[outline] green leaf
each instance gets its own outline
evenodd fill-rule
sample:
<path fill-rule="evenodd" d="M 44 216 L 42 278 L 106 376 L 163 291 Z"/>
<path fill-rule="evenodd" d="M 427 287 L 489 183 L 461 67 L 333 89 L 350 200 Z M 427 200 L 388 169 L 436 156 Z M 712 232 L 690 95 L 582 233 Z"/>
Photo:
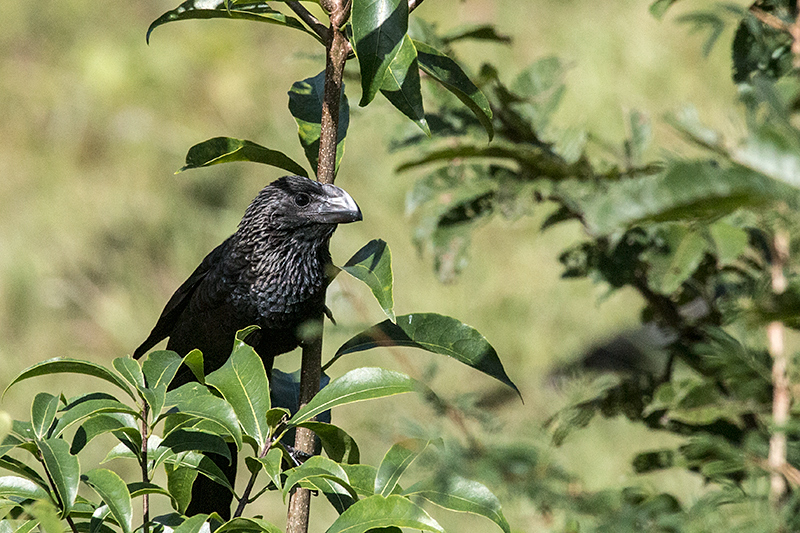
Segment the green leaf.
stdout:
<path fill-rule="evenodd" d="M 351 18 L 353 37 L 352 42 L 355 53 L 358 58 L 361 76 L 362 96 L 359 105 L 363 107 L 370 103 L 381 87 L 390 65 L 399 51 L 408 30 L 408 3 L 404 0 L 367 0 L 353 3 Z"/>
<path fill-rule="evenodd" d="M 306 170 L 299 164 L 281 152 L 270 149 L 250 141 L 226 137 L 216 137 L 192 146 L 187 153 L 185 165 L 178 171 L 180 172 L 190 169 L 205 167 L 217 164 L 240 161 L 247 161 L 261 163 L 286 170 L 297 175 L 308 177 Z"/>
<path fill-rule="evenodd" d="M 63 414 L 58 420 L 51 433 L 52 437 L 59 437 L 68 428 L 86 418 L 101 413 L 120 413 L 138 417 L 139 413 L 133 409 L 115 399 L 109 398 L 100 393 L 91 393 L 75 400 L 62 409 Z"/>
<path fill-rule="evenodd" d="M 604 193 L 595 192 L 584 197 L 570 200 L 579 209 L 588 228 L 595 235 L 606 235 L 645 221 L 702 220 L 727 214 L 741 207 L 757 207 L 773 201 L 790 199 L 795 195 L 791 188 L 764 176 L 741 167 L 723 168 L 706 162 L 675 162 L 660 174 L 612 182 Z"/>
<path fill-rule="evenodd" d="M 498 380 L 512 388 L 519 394 L 519 390 L 507 375 L 496 352 L 483 335 L 473 328 L 451 317 L 430 313 L 418 313 L 397 317 L 396 323 L 386 320 L 360 333 L 349 340 L 337 350 L 334 360 L 344 355 L 381 346 L 406 346 L 419 348 L 431 352 L 449 356 Z"/>
<path fill-rule="evenodd" d="M 457 63 L 436 49 L 424 43 L 414 40 L 413 43 L 417 51 L 419 64 L 421 69 L 451 92 L 474 113 L 488 134 L 490 142 L 494 135 L 494 131 L 492 123 L 492 111 L 489 103 L 485 96 L 469 78 Z"/>
<path fill-rule="evenodd" d="M 266 413 L 271 408 L 270 399 L 270 389 L 263 362 L 253 348 L 238 337 L 231 356 L 222 367 L 206 376 L 206 382 L 217 389 L 232 407 L 245 434 L 253 438 L 256 442 L 259 450 L 263 448 L 269 437 L 269 426 L 266 419 Z"/>
<path fill-rule="evenodd" d="M 172 500 L 172 495 L 167 490 L 160 486 L 149 482 L 136 482 L 126 485 L 130 494 L 131 499 L 148 494 L 156 494 L 168 497 Z"/>
<path fill-rule="evenodd" d="M 128 440 L 138 449 L 141 445 L 141 432 L 136 422 L 136 418 L 129 414 L 121 413 L 94 413 L 86 419 L 76 431 L 73 437 L 70 451 L 74 455 L 78 454 L 92 439 L 99 435 L 110 432 L 119 438 Z"/>
<path fill-rule="evenodd" d="M 37 484 L 44 489 L 49 489 L 49 485 L 47 483 L 39 474 L 39 473 L 23 462 L 8 455 L 0 456 L 0 467 L 11 472 L 22 475 L 29 480 Z"/>
<path fill-rule="evenodd" d="M 238 449 L 241 449 L 242 441 L 242 434 L 234 408 L 226 401 L 211 395 L 206 389 L 206 394 L 198 395 L 189 395 L 185 398 L 180 399 L 176 404 L 181 414 L 189 415 L 212 422 L 218 426 L 232 437 Z M 185 385 L 172 392 L 177 392 L 187 386 Z M 190 386 L 199 384 L 188 384 Z"/>
<path fill-rule="evenodd" d="M 31 422 L 34 433 L 37 439 L 45 438 L 55 418 L 59 403 L 59 398 L 48 393 L 43 392 L 36 395 L 31 407 Z"/>
<path fill-rule="evenodd" d="M 194 431 L 183 429 L 176 429 L 168 434 L 161 443 L 160 447 L 168 448 L 174 453 L 180 453 L 186 451 L 211 452 L 226 457 L 230 462 L 231 458 L 231 452 L 224 439 L 218 435 L 213 434 L 200 431 Z"/>
<path fill-rule="evenodd" d="M 419 496 L 445 509 L 481 515 L 493 521 L 506 533 L 510 533 L 511 529 L 503 514 L 499 500 L 488 488 L 480 483 L 455 476 L 453 476 L 446 480 L 424 480 L 414 485 L 403 492 L 403 496 Z"/>
<path fill-rule="evenodd" d="M 170 495 L 174 503 L 174 508 L 183 515 L 191 500 L 193 484 L 198 474 L 196 469 L 188 467 L 175 466 L 167 463 L 165 469 L 167 476 L 167 487 Z"/>
<path fill-rule="evenodd" d="M 358 494 L 365 496 L 372 496 L 374 493 L 375 480 L 377 473 L 377 468 L 371 465 L 359 464 L 341 464 L 340 466 L 344 469 L 348 476 L 350 485 L 355 489 Z"/>
<path fill-rule="evenodd" d="M 146 380 L 147 386 L 145 397 L 150 407 L 151 411 L 156 418 L 159 415 L 164 406 L 168 386 L 177 373 L 182 361 L 176 352 L 164 350 L 151 352 L 142 363 L 142 371 Z"/>
<path fill-rule="evenodd" d="M 324 87 L 325 71 L 316 76 L 294 83 L 289 92 L 289 109 L 298 126 L 298 134 L 306 156 L 315 174 L 317 173 L 317 165 L 321 128 L 322 106 L 324 94 Z M 343 83 L 339 111 L 339 121 L 337 134 L 336 161 L 336 167 L 337 171 L 344 152 L 344 143 L 349 125 L 349 104 L 344 92 L 344 85 Z"/>
<path fill-rule="evenodd" d="M 279 448 L 273 448 L 268 451 L 265 457 L 259 457 L 258 460 L 263 466 L 266 473 L 271 480 L 279 490 L 282 488 L 281 471 L 281 467 L 283 456 L 283 454 Z"/>
<path fill-rule="evenodd" d="M 194 452 L 184 452 L 180 454 L 167 457 L 165 462 L 170 465 L 180 468 L 186 467 L 202 474 L 208 478 L 228 489 L 233 493 L 233 488 L 225 475 L 219 467 L 209 458 L 202 454 Z M 168 481 L 168 487 L 171 494 L 175 495 L 172 485 Z M 193 478 L 189 482 L 189 486 L 193 482 Z M 191 493 L 191 487 L 188 487 L 189 493 Z"/>
<path fill-rule="evenodd" d="M 349 484 L 346 472 L 335 462 L 327 458 L 320 456 L 313 456 L 306 461 L 301 465 L 288 471 L 282 489 L 284 497 L 289 493 L 294 486 L 305 482 L 310 483 L 321 490 L 330 492 L 329 487 L 324 483 L 318 486 L 316 478 L 320 478 L 331 481 L 346 490 L 353 500 L 358 500 L 356 492 Z"/>
<path fill-rule="evenodd" d="M 15 476 L 2 476 L 0 479 L 0 497 L 5 498 L 15 498 L 41 500 L 49 500 L 49 495 L 47 491 L 31 480 Z"/>
<path fill-rule="evenodd" d="M 374 495 L 357 502 L 340 515 L 338 519 L 327 529 L 325 533 L 364 533 L 372 529 L 385 528 L 393 526 L 424 531 L 444 533 L 444 529 L 421 508 L 402 496 L 394 495 L 386 497 L 379 495 Z"/>
<path fill-rule="evenodd" d="M 663 228 L 661 235 L 665 243 L 666 253 L 659 253 L 654 250 L 649 250 L 645 257 L 650 264 L 647 280 L 649 286 L 656 292 L 667 295 L 674 293 L 695 271 L 704 257 L 708 246 L 707 240 L 695 231 L 687 230 L 683 225 L 671 225 Z"/>
<path fill-rule="evenodd" d="M 428 390 L 426 386 L 404 374 L 379 368 L 372 368 L 364 367 L 355 369 L 338 378 L 325 387 L 307 404 L 296 413 L 289 421 L 289 426 L 294 428 L 298 424 L 309 420 L 321 413 L 336 406 L 342 405 L 359 401 L 415 391 L 423 392 Z"/>
<path fill-rule="evenodd" d="M 711 225 L 708 229 L 711 239 L 714 245 L 714 249 L 718 262 L 718 266 L 726 266 L 732 264 L 746 251 L 748 244 L 748 235 L 746 230 L 723 221 L 718 221 Z"/>
<path fill-rule="evenodd" d="M 112 360 L 112 365 L 117 372 L 129 383 L 138 389 L 141 390 L 146 387 L 144 376 L 138 362 L 130 357 L 119 357 Z"/>
<path fill-rule="evenodd" d="M 196 0 L 188 0 L 175 9 L 168 11 L 151 23 L 147 31 L 146 40 L 149 44 L 150 35 L 155 28 L 169 22 L 194 19 L 211 19 L 216 18 L 239 19 L 263 22 L 279 25 L 303 31 L 321 42 L 318 36 L 306 28 L 299 20 L 281 13 L 271 8 L 266 2 L 254 2 L 239 6 L 232 5 L 226 6 L 226 0 L 214 0 L 210 1 Z"/>
<path fill-rule="evenodd" d="M 71 511 L 76 499 L 80 480 L 80 468 L 78 458 L 70 454 L 68 443 L 62 439 L 54 438 L 37 441 L 37 445 L 46 469 L 60 498 L 62 516 L 67 516 Z"/>
<path fill-rule="evenodd" d="M 16 376 L 6 388 L 3 394 L 13 385 L 29 378 L 59 373 L 74 373 L 88 375 L 100 378 L 120 388 L 132 398 L 135 398 L 129 387 L 119 377 L 102 366 L 90 362 L 66 358 L 54 358 L 34 365 L 24 370 L 17 376 Z"/>
<path fill-rule="evenodd" d="M 26 512 L 32 516 L 39 523 L 40 529 L 47 533 L 64 533 L 64 529 L 63 524 L 59 515 L 59 511 L 52 502 L 40 500 L 35 502 L 31 505 L 26 507 Z"/>
<path fill-rule="evenodd" d="M 97 468 L 87 472 L 80 478 L 99 495 L 124 533 L 131 533 L 133 514 L 131 499 L 131 495 L 125 482 L 115 473 L 107 469 Z"/>
<path fill-rule="evenodd" d="M 409 439 L 395 444 L 387 451 L 378 469 L 375 479 L 374 493 L 385 497 L 393 493 L 401 476 L 414 460 L 426 449 L 430 442 L 423 439 Z"/>
<path fill-rule="evenodd" d="M 173 533 L 199 533 L 204 530 L 208 531 L 211 529 L 204 526 L 209 517 L 205 514 L 199 514 L 187 518 L 178 526 L 173 529 Z"/>
<path fill-rule="evenodd" d="M 417 52 L 410 37 L 406 35 L 398 52 L 390 64 L 385 75 L 380 90 L 383 95 L 400 111 L 420 127 L 426 135 L 431 136 L 430 129 L 425 118 L 422 96 Z"/>
<path fill-rule="evenodd" d="M 365 283 L 370 289 L 387 316 L 394 322 L 395 317 L 393 306 L 393 275 L 391 259 L 391 252 L 386 242 L 380 239 L 375 239 L 368 243 L 352 256 L 342 268 L 346 272 Z"/>
<path fill-rule="evenodd" d="M 511 37 L 505 35 L 499 34 L 494 26 L 487 24 L 466 24 L 451 29 L 441 36 L 442 41 L 446 44 L 450 44 L 457 41 L 470 39 L 474 40 L 491 41 L 504 44 L 508 44 L 512 41 Z"/>
<path fill-rule="evenodd" d="M 356 441 L 340 427 L 328 423 L 313 421 L 305 421 L 307 422 L 298 423 L 296 427 L 304 427 L 312 430 L 320 440 L 327 455 L 333 460 L 340 463 L 357 464 L 360 460 L 360 453 Z"/>
<path fill-rule="evenodd" d="M 216 528 L 215 533 L 236 532 L 249 532 L 258 533 L 262 532 L 269 533 L 283 533 L 280 529 L 271 523 L 259 518 L 237 517 L 227 522 L 217 529 Z"/>
<path fill-rule="evenodd" d="M 205 377 L 203 356 L 201 351 L 197 349 L 192 349 L 183 359 L 182 363 L 190 369 L 199 383 L 205 385 Z"/>

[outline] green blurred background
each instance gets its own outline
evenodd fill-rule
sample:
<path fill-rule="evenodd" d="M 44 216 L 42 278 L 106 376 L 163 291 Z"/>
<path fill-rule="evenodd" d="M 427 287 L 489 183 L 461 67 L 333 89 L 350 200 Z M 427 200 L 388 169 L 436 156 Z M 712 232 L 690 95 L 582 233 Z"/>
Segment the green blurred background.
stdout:
<path fill-rule="evenodd" d="M 322 69 L 321 49 L 311 37 L 282 28 L 240 21 L 186 21 L 157 28 L 148 47 L 143 36 L 150 22 L 178 2 L 62 0 L 58 2 L 5 2 L 0 22 L 0 387 L 29 365 L 51 357 L 68 356 L 104 363 L 130 353 L 149 332 L 168 297 L 212 248 L 233 231 L 246 206 L 262 186 L 281 175 L 280 170 L 240 162 L 175 175 L 191 145 L 218 135 L 249 139 L 303 160 L 294 122 L 287 109 L 287 91 L 294 81 L 314 75 Z M 389 154 L 386 146 L 392 134 L 407 124 L 383 102 L 358 109 L 359 88 L 353 82 L 349 89 L 352 113 L 344 161 L 337 182 L 359 201 L 365 222 L 340 228 L 331 244 L 334 261 L 340 264 L 370 238 L 384 238 L 394 253 L 396 312 L 429 311 L 451 315 L 479 329 L 496 348 L 525 399 L 496 408 L 497 438 L 547 445 L 540 423 L 566 401 L 568 390 L 552 386 L 546 377 L 556 364 L 574 359 L 586 348 L 636 324 L 641 304 L 633 293 L 608 293 L 608 287 L 560 279 L 559 252 L 582 237 L 579 227 L 563 225 L 541 234 L 537 227 L 550 208 L 544 205 L 534 217 L 489 222 L 476 232 L 470 265 L 454 285 L 438 283 L 428 257 L 420 256 L 411 242 L 412 221 L 404 215 L 404 196 L 416 177 L 392 170 L 409 154 Z M 466 23 L 492 23 L 515 40 L 510 46 L 474 42 L 457 47 L 467 69 L 477 70 L 482 61 L 493 61 L 507 81 L 536 58 L 556 54 L 568 64 L 567 93 L 556 120 L 560 125 L 586 128 L 594 137 L 619 146 L 625 135 L 624 112 L 637 108 L 653 117 L 656 147 L 650 157 L 685 149 L 676 135 L 663 123 L 663 114 L 691 101 L 705 122 L 735 135 L 736 90 L 730 79 L 730 27 L 707 59 L 700 53 L 705 37 L 674 21 L 681 13 L 713 7 L 713 2 L 684 0 L 660 22 L 648 14 L 648 1 L 532 0 L 427 0 L 414 14 L 447 29 Z M 663 442 L 663 437 L 634 429 L 621 420 L 597 420 L 580 437 L 547 452 L 591 489 L 641 483 L 677 490 L 688 498 L 702 491 L 699 479 L 634 477 L 628 462 L 637 451 Z M 403 397 L 345 408 L 335 418 L 360 441 L 364 458 L 374 462 L 414 424 L 458 435 L 458 431 L 415 398 Z M 495 388 L 494 382 L 455 363 L 410 350 L 392 354 L 377 351 L 348 356 L 330 370 L 336 376 L 354 366 L 380 365 L 427 377 L 437 367 L 432 386 L 446 395 Z M 327 355 L 363 325 L 383 319 L 380 309 L 360 283 L 341 275 L 328 297 L 340 325 L 328 328 Z M 10 390 L 0 408 L 25 420 L 35 390 L 62 391 L 68 396 L 96 389 L 96 383 L 74 377 L 33 380 Z M 505 507 L 511 526 L 523 532 L 544 526 L 532 503 L 512 502 Z M 495 527 L 483 519 L 456 519 L 439 514 L 445 527 Z M 279 358 L 278 368 L 293 370 L 300 366 L 298 353 Z M 281 524 L 282 509 L 268 508 L 259 511 Z M 322 517 L 333 517 L 323 504 L 315 504 Z"/>

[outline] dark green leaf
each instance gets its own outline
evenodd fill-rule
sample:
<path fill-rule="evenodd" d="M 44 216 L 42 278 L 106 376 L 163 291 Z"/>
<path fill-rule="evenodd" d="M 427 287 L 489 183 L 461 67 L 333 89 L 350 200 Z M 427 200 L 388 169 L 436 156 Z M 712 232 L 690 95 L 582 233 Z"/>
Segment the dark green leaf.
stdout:
<path fill-rule="evenodd" d="M 360 454 L 356 441 L 340 427 L 322 422 L 312 421 L 305 421 L 307 422 L 298 423 L 296 427 L 304 427 L 312 430 L 321 441 L 323 448 L 328 456 L 333 460 L 340 463 L 357 464 L 360 459 Z"/>
<path fill-rule="evenodd" d="M 151 411 L 156 418 L 159 415 L 164 405 L 168 385 L 174 377 L 181 363 L 181 357 L 172 351 L 152 351 L 142 363 L 142 371 L 146 380 L 147 388 L 141 390 L 150 407 Z"/>
<path fill-rule="evenodd" d="M 263 532 L 268 533 L 283 533 L 280 529 L 274 525 L 262 519 L 258 518 L 237 517 L 224 524 L 215 531 L 215 533 L 236 532 L 248 532 L 259 533 Z"/>
<path fill-rule="evenodd" d="M 353 47 L 359 62 L 362 87 L 362 96 L 359 106 L 365 106 L 369 104 L 382 86 L 391 62 L 398 53 L 408 30 L 408 3 L 404 0 L 367 0 L 353 3 L 351 19 L 353 34 Z"/>
<path fill-rule="evenodd" d="M 407 375 L 383 369 L 362 367 L 351 371 L 333 381 L 319 392 L 313 399 L 296 413 L 289 422 L 289 426 L 296 426 L 333 407 L 359 401 L 415 391 L 427 391 L 427 387 Z"/>
<path fill-rule="evenodd" d="M 127 485 L 128 490 L 132 499 L 147 494 L 156 494 L 172 498 L 171 494 L 164 488 L 152 483 L 139 482 L 135 482 Z"/>
<path fill-rule="evenodd" d="M 2 476 L 0 479 L 0 497 L 5 498 L 15 498 L 28 499 L 49 500 L 49 493 L 31 480 L 15 476 Z"/>
<path fill-rule="evenodd" d="M 212 422 L 217 425 L 234 439 L 237 449 L 241 449 L 242 439 L 242 435 L 238 419 L 232 406 L 226 401 L 212 395 L 206 389 L 206 394 L 200 395 L 191 395 L 177 402 L 177 407 L 182 414 L 189 415 Z M 175 392 L 187 386 L 185 385 L 174 391 Z"/>
<path fill-rule="evenodd" d="M 136 448 L 140 447 L 141 443 L 141 434 L 135 418 L 132 415 L 123 413 L 105 413 L 103 414 L 95 413 L 85 419 L 74 435 L 71 446 L 71 452 L 74 456 L 81 451 L 93 438 L 104 433 L 111 432 L 119 438 L 123 438 L 133 443 Z"/>
<path fill-rule="evenodd" d="M 359 334 L 349 340 L 339 348 L 334 358 L 380 346 L 406 346 L 419 348 L 431 352 L 449 356 L 498 380 L 514 389 L 519 395 L 519 390 L 507 375 L 496 352 L 483 335 L 473 328 L 451 317 L 430 313 L 418 313 L 397 317 L 396 323 L 386 320 Z"/>
<path fill-rule="evenodd" d="M 325 533 L 364 533 L 370 529 L 383 528 L 394 526 L 411 529 L 444 533 L 444 529 L 421 508 L 402 496 L 394 495 L 386 497 L 379 495 L 374 495 L 357 502 L 347 509 L 328 529 Z"/>
<path fill-rule="evenodd" d="M 380 239 L 375 239 L 368 243 L 352 256 L 342 268 L 351 275 L 365 283 L 371 290 L 376 299 L 386 314 L 391 320 L 395 319 L 393 308 L 393 276 L 391 258 L 391 252 L 386 242 Z"/>
<path fill-rule="evenodd" d="M 8 455 L 0 456 L 0 468 L 19 474 L 39 485 L 41 487 L 45 489 L 49 489 L 49 485 L 39 474 L 39 473 L 23 462 Z"/>
<path fill-rule="evenodd" d="M 241 340 L 237 339 L 231 356 L 222 367 L 206 376 L 206 382 L 217 389 L 232 407 L 245 434 L 251 437 L 256 441 L 258 450 L 261 450 L 269 437 L 269 426 L 266 419 L 266 413 L 271 408 L 270 399 L 270 388 L 262 360 L 252 347 Z"/>
<path fill-rule="evenodd" d="M 45 438 L 55 418 L 59 403 L 59 398 L 48 393 L 43 392 L 36 395 L 31 407 L 31 422 L 34 433 L 37 439 Z"/>
<path fill-rule="evenodd" d="M 483 516 L 493 521 L 506 533 L 510 533 L 511 529 L 503 514 L 499 500 L 487 487 L 480 483 L 462 478 L 453 476 L 444 481 L 430 480 L 423 480 L 403 492 L 403 496 L 420 496 L 437 505 L 446 509 L 461 512 L 466 512 Z"/>
<path fill-rule="evenodd" d="M 198 474 L 196 469 L 188 467 L 177 467 L 167 463 L 165 469 L 167 476 L 167 486 L 170 496 L 174 503 L 174 508 L 183 515 L 191 500 L 193 484 Z"/>
<path fill-rule="evenodd" d="M 165 462 L 179 468 L 186 467 L 200 473 L 233 492 L 233 488 L 225 475 L 217 465 L 209 458 L 202 454 L 194 452 L 184 452 L 177 455 L 172 455 L 167 458 Z M 168 487 L 171 494 L 176 494 L 172 486 L 168 481 Z M 176 500 L 180 499 L 176 496 Z"/>
<path fill-rule="evenodd" d="M 287 471 L 287 476 L 282 488 L 284 498 L 294 486 L 303 483 L 310 483 L 321 490 L 327 491 L 328 487 L 324 482 L 321 486 L 316 484 L 315 478 L 322 478 L 330 481 L 345 489 L 354 500 L 358 498 L 355 491 L 349 484 L 346 472 L 335 462 L 327 458 L 320 456 L 314 456 L 305 461 L 302 465 Z"/>
<path fill-rule="evenodd" d="M 388 67 L 380 89 L 382 94 L 400 111 L 419 126 L 427 136 L 431 135 L 430 129 L 425 118 L 421 89 L 419 67 L 416 50 L 410 37 L 406 35 L 398 52 Z"/>
<path fill-rule="evenodd" d="M 708 246 L 707 241 L 695 231 L 691 231 L 681 225 L 670 225 L 663 228 L 661 234 L 666 250 L 662 253 L 651 250 L 645 256 L 650 266 L 647 279 L 648 285 L 655 291 L 667 295 L 674 293 L 695 271 L 704 257 Z"/>
<path fill-rule="evenodd" d="M 36 442 L 38 447 L 45 467 L 51 478 L 59 497 L 62 507 L 61 511 L 64 516 L 69 514 L 77 496 L 78 487 L 80 480 L 80 468 L 78 458 L 70 454 L 68 443 L 62 439 L 52 438 Z"/>
<path fill-rule="evenodd" d="M 427 448 L 429 441 L 421 439 L 408 439 L 404 441 L 394 444 L 386 453 L 378 469 L 375 480 L 374 493 L 386 496 L 392 494 L 397 486 L 399 479 L 412 462 Z"/>
<path fill-rule="evenodd" d="M 284 26 L 300 30 L 319 40 L 316 34 L 306 29 L 300 21 L 292 17 L 283 14 L 273 9 L 266 2 L 254 2 L 239 6 L 226 6 L 226 0 L 214 0 L 210 1 L 196 0 L 188 0 L 175 9 L 165 13 L 153 22 L 147 30 L 146 39 L 148 43 L 152 31 L 157 27 L 166 23 L 180 20 L 221 18 L 251 20 Z"/>
<path fill-rule="evenodd" d="M 294 83 L 289 93 L 289 109 L 298 126 L 298 134 L 306 156 L 315 174 L 317 173 L 317 165 L 321 127 L 322 107 L 324 92 L 324 85 L 325 71 L 316 76 Z M 339 111 L 339 121 L 337 134 L 336 163 L 337 170 L 344 151 L 344 143 L 349 123 L 349 104 L 344 92 L 344 85 L 343 83 Z"/>
<path fill-rule="evenodd" d="M 138 417 L 139 413 L 131 408 L 115 399 L 105 398 L 100 398 L 94 399 L 99 395 L 96 393 L 92 393 L 72 402 L 62 410 L 63 414 L 58 420 L 52 431 L 52 437 L 59 437 L 66 429 L 86 418 L 101 413 L 120 413 Z"/>
<path fill-rule="evenodd" d="M 189 368 L 199 383 L 205 384 L 205 378 L 203 356 L 201 350 L 194 349 L 187 354 L 183 359 L 182 363 Z"/>
<path fill-rule="evenodd" d="M 308 177 L 306 170 L 296 162 L 281 152 L 273 150 L 249 141 L 226 137 L 216 137 L 195 145 L 190 148 L 186 156 L 185 166 L 178 171 L 180 172 L 190 169 L 205 167 L 217 164 L 239 161 L 247 161 L 261 163 L 286 170 L 297 175 Z"/>
<path fill-rule="evenodd" d="M 193 431 L 182 429 L 176 429 L 168 434 L 161 443 L 160 447 L 168 448 L 174 453 L 178 453 L 188 451 L 211 452 L 226 457 L 230 462 L 231 458 L 230 450 L 223 438 L 217 435 L 200 431 Z"/>
<path fill-rule="evenodd" d="M 377 468 L 371 465 L 359 464 L 342 464 L 340 465 L 347 474 L 351 486 L 355 489 L 358 494 L 365 496 L 372 496 L 374 493 L 375 480 L 377 472 Z"/>
<path fill-rule="evenodd" d="M 134 395 L 124 381 L 104 367 L 90 362 L 66 358 L 54 358 L 34 365 L 28 368 L 15 377 L 5 389 L 4 394 L 12 385 L 29 378 L 58 373 L 74 373 L 94 376 L 109 382 L 120 388 L 133 399 Z"/>
<path fill-rule="evenodd" d="M 89 486 L 99 495 L 124 533 L 131 533 L 133 513 L 130 493 L 126 484 L 117 474 L 107 469 L 97 468 L 85 473 L 81 478 Z"/>
<path fill-rule="evenodd" d="M 454 61 L 434 48 L 424 43 L 417 41 L 412 41 L 417 50 L 419 64 L 421 69 L 455 95 L 474 113 L 483 126 L 491 140 L 495 134 L 492 123 L 492 111 L 489 103 L 485 96 Z"/>
<path fill-rule="evenodd" d="M 279 448 L 271 448 L 264 458 L 258 458 L 259 462 L 263 465 L 265 472 L 278 489 L 282 489 L 281 471 L 281 467 L 283 456 L 283 454 Z"/>

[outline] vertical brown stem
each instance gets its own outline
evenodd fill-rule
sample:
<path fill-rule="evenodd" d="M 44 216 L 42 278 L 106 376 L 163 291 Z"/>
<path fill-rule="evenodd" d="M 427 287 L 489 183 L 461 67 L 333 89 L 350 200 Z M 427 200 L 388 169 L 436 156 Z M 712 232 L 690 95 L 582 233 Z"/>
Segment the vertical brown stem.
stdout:
<path fill-rule="evenodd" d="M 800 69 L 800 0 L 797 0 L 797 13 L 795 21 L 789 28 L 790 33 L 792 37 L 792 45 L 791 49 L 793 56 L 793 65 L 795 69 Z"/>
<path fill-rule="evenodd" d="M 321 129 L 317 173 L 317 181 L 332 184 L 335 178 L 336 148 L 344 68 L 349 50 L 349 44 L 340 29 L 349 16 L 350 0 L 327 0 L 321 4 L 329 14 L 331 23 L 326 44 L 326 71 L 321 120 Z M 322 335 L 323 318 L 321 313 L 317 319 L 319 335 L 312 341 L 304 345 L 301 366 L 300 397 L 300 408 L 308 403 L 319 390 L 321 373 Z M 307 533 L 310 507 L 310 490 L 297 488 L 290 497 L 287 521 L 287 533 Z M 313 455 L 315 441 L 313 432 L 304 428 L 296 429 L 295 449 Z"/>
<path fill-rule="evenodd" d="M 148 422 L 149 406 L 145 401 L 142 413 L 142 430 L 141 461 L 142 483 L 149 483 L 148 466 Z M 144 494 L 142 498 L 143 522 L 143 533 L 149 533 L 149 494 Z"/>
<path fill-rule="evenodd" d="M 787 371 L 788 362 L 784 346 L 784 327 L 782 322 L 774 321 L 768 325 L 767 330 L 769 351 L 773 360 L 772 376 L 773 386 L 773 408 L 772 413 L 774 429 L 770 441 L 768 460 L 769 469 L 771 473 L 770 482 L 770 501 L 777 506 L 786 490 L 786 482 L 782 473 L 786 466 L 786 455 L 787 449 L 785 427 L 789 417 L 790 400 L 789 383 Z M 773 239 L 772 284 L 774 294 L 780 294 L 785 291 L 787 283 L 784 270 L 789 253 L 789 236 L 787 231 L 778 231 Z"/>

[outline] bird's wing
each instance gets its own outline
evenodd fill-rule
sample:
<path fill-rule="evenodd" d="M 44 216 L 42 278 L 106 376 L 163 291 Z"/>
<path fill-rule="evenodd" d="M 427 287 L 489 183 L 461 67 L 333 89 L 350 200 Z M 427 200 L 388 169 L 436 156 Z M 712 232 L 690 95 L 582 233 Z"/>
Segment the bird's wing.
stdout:
<path fill-rule="evenodd" d="M 215 265 L 219 264 L 221 257 L 225 254 L 231 240 L 230 236 L 206 256 L 201 263 L 189 277 L 176 291 L 168 301 L 157 322 L 147 339 L 134 351 L 133 356 L 136 360 L 166 337 L 170 336 L 180 316 L 190 303 L 198 287 L 206 278 Z"/>

